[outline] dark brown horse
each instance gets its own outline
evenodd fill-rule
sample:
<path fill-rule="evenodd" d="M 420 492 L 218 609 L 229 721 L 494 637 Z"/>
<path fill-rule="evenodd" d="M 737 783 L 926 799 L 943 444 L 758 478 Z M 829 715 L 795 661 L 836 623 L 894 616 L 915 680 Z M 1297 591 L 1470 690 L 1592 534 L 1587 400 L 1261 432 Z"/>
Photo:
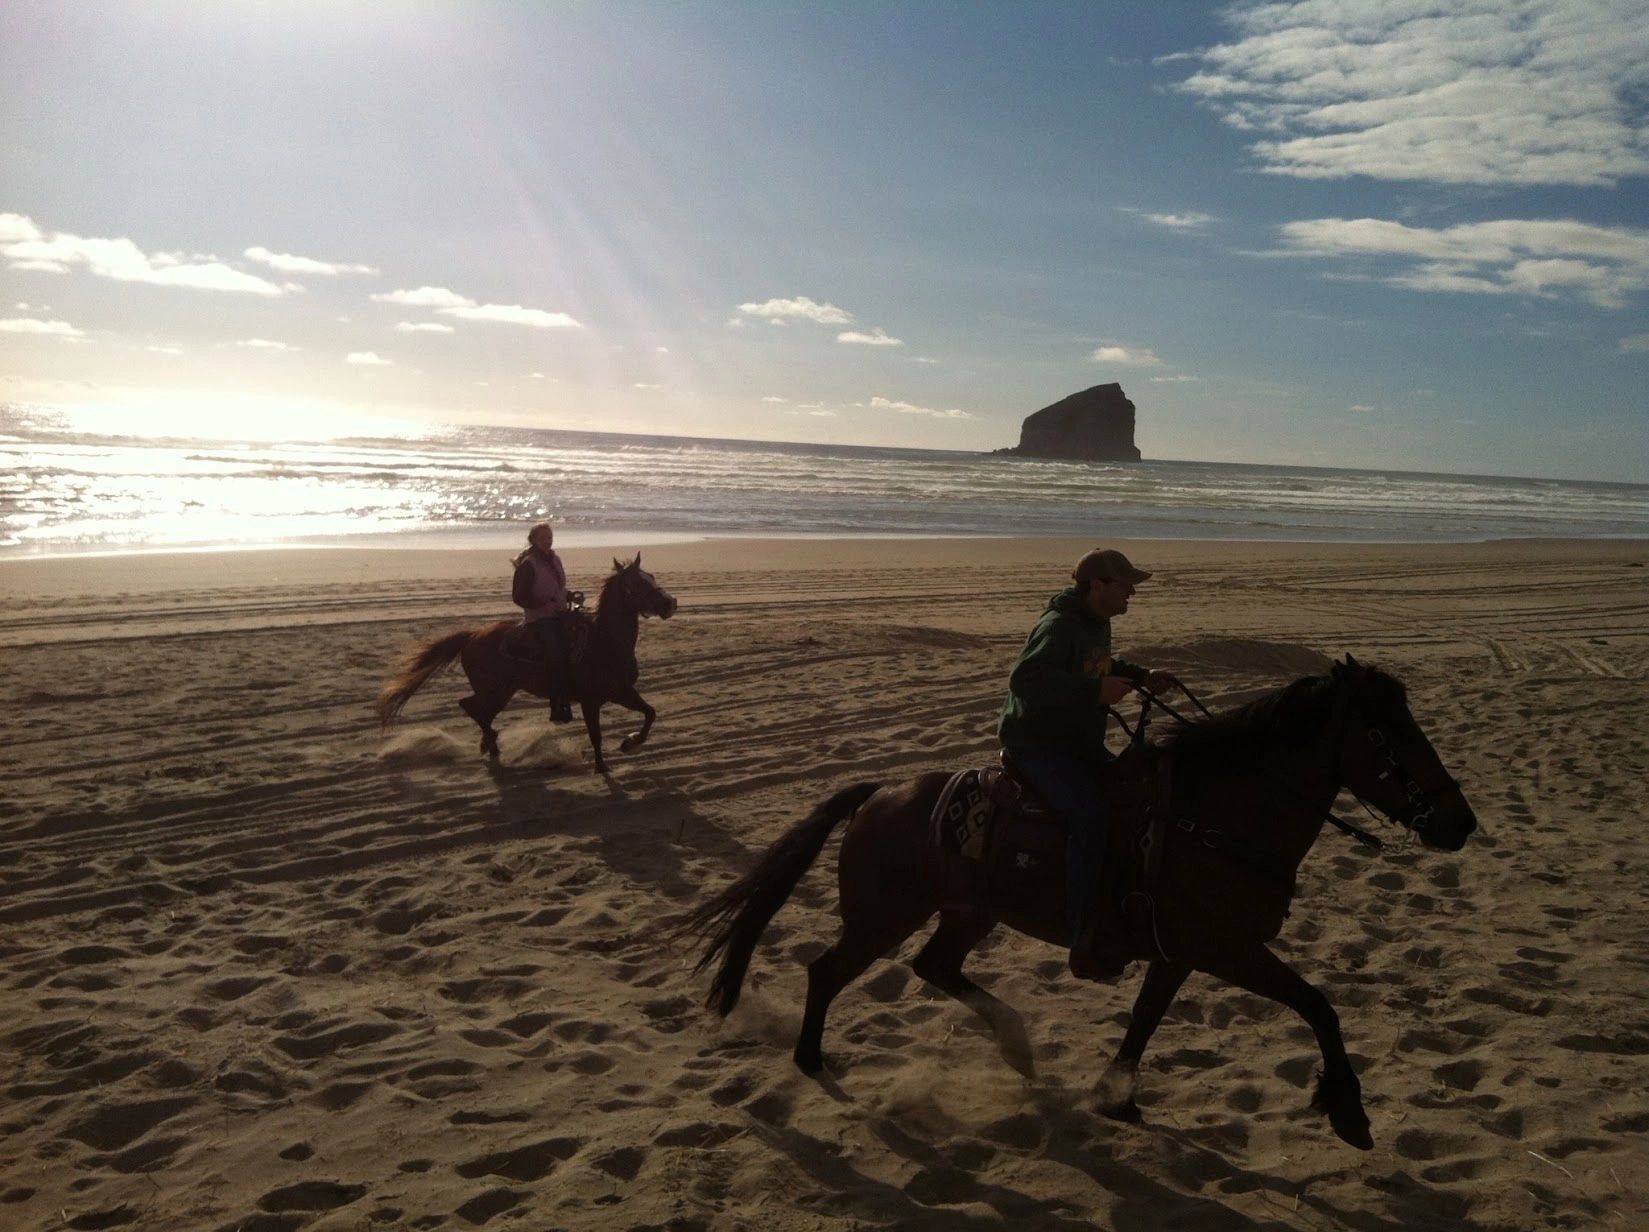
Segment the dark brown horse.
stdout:
<path fill-rule="evenodd" d="M 635 651 L 641 617 L 649 615 L 667 619 L 677 610 L 677 602 L 640 564 L 640 553 L 628 565 L 615 560 L 601 591 L 594 617 L 577 617 L 590 622 L 586 648 L 572 670 L 572 694 L 579 703 L 594 754 L 595 772 L 605 775 L 610 771 L 602 753 L 600 710 L 609 701 L 642 714 L 642 727 L 624 738 L 620 750 L 628 753 L 645 742 L 657 714 L 634 688 L 639 675 Z M 419 687 L 458 658 L 474 692 L 457 703 L 482 729 L 481 753 L 496 759 L 499 755 L 498 736 L 491 722 L 517 691 L 549 697 L 549 665 L 507 653 L 505 639 L 521 622 L 508 619 L 485 627 L 458 629 L 435 638 L 410 654 L 399 671 L 384 684 L 376 704 L 381 723 L 387 727 Z"/>
<path fill-rule="evenodd" d="M 1476 825 L 1474 813 L 1412 716 L 1399 681 L 1348 658 L 1328 675 L 1308 678 L 1151 746 L 1141 755 L 1171 758 L 1171 816 L 1155 898 L 1155 925 L 1129 941 L 1135 957 L 1151 960 L 1122 1045 L 1099 1085 L 1103 1111 L 1120 1119 L 1139 1120 L 1134 1094 L 1138 1061 L 1176 992 L 1192 969 L 1205 972 L 1295 1010 L 1313 1028 L 1324 1062 L 1316 1097 L 1339 1137 L 1365 1150 L 1373 1144 L 1358 1082 L 1347 1057 L 1336 1013 L 1326 999 L 1267 948 L 1286 914 L 1299 864 L 1316 839 L 1339 791 L 1345 787 L 1437 849 L 1459 850 Z M 804 1073 L 819 1073 L 825 1012 L 839 991 L 938 912 L 941 923 L 912 964 L 919 977 L 970 1006 L 993 1027 L 1009 1062 L 1029 1074 L 1029 1050 L 1020 1016 L 962 974 L 963 959 L 999 923 L 1063 948 L 1069 935 L 1062 892 L 1027 899 L 1017 909 L 961 898 L 931 837 L 930 817 L 948 774 L 939 771 L 896 785 L 860 784 L 840 791 L 779 839 L 747 874 L 689 916 L 684 928 L 709 936 L 700 971 L 721 957 L 707 1001 L 724 1016 L 733 1009 L 758 938 L 839 823 L 852 817 L 841 843 L 838 874 L 842 928 L 837 942 L 809 965 L 805 1014 L 793 1057 Z M 1115 824 L 1108 860 L 1127 860 L 1128 824 Z"/>

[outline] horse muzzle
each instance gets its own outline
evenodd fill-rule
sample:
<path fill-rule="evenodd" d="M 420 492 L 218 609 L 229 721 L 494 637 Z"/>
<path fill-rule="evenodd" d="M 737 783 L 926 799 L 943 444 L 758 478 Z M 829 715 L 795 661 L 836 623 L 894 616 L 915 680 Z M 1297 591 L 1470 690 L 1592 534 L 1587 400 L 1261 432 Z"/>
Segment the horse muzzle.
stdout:
<path fill-rule="evenodd" d="M 1420 810 L 1409 826 L 1426 846 L 1445 851 L 1460 851 L 1468 838 L 1477 828 L 1478 822 L 1475 813 L 1461 791 L 1457 790 Z"/>

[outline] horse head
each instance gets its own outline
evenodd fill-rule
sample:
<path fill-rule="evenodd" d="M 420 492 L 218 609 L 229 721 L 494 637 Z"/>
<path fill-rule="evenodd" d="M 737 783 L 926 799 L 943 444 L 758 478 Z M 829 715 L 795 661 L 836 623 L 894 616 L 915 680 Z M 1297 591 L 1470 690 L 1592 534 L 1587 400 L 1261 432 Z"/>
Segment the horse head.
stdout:
<path fill-rule="evenodd" d="M 1412 832 L 1428 846 L 1450 851 L 1460 850 L 1477 825 L 1476 815 L 1410 711 L 1404 686 L 1383 670 L 1360 664 L 1348 653 L 1344 661 L 1335 663 L 1330 676 L 1335 715 L 1328 732 L 1346 788 Z"/>
<path fill-rule="evenodd" d="M 603 587 L 600 604 L 604 608 L 611 600 L 636 613 L 668 619 L 677 611 L 677 600 L 666 590 L 659 585 L 651 573 L 641 568 L 641 558 L 639 550 L 636 557 L 627 563 L 614 559 L 613 570 Z"/>

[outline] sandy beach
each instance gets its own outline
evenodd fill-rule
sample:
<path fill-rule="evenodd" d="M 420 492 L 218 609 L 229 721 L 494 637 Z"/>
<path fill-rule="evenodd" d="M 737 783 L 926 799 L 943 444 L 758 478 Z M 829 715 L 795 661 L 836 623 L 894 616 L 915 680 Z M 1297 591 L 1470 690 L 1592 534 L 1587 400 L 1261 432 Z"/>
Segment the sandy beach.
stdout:
<path fill-rule="evenodd" d="M 1649 1226 L 1649 690 L 1649 543 L 1533 541 L 1417 546 L 1121 542 L 1154 576 L 1115 627 L 1122 654 L 1178 673 L 1218 710 L 1352 654 L 1392 670 L 1482 822 L 1464 851 L 1368 854 L 1329 831 L 1308 858 L 1277 950 L 1336 1004 L 1374 1126 L 1374 1151 L 1348 1148 L 1308 1106 L 1319 1057 L 1309 1029 L 1281 1007 L 1193 975 L 1140 1067 L 1141 1126 L 1099 1116 L 1091 1088 L 1122 1036 L 1142 966 L 1112 988 L 1074 982 L 1058 949 L 1000 930 L 969 961 L 969 974 L 1025 1014 L 1038 1074 L 1030 1081 L 1009 1069 L 972 1014 L 910 973 L 922 934 L 839 997 L 826 1032 L 827 1077 L 807 1079 L 790 1063 L 809 959 L 834 937 L 834 843 L 767 931 L 740 1006 L 725 1023 L 702 1007 L 705 985 L 664 925 L 734 877 L 778 835 L 841 785 L 988 761 L 1007 671 L 1030 624 L 1087 542 L 996 540 L 731 540 L 644 547 L 644 563 L 681 602 L 676 618 L 642 627 L 640 688 L 660 717 L 643 751 L 616 752 L 631 719 L 608 709 L 610 779 L 593 774 L 581 725 L 550 729 L 543 704 L 521 696 L 501 718 L 502 763 L 482 759 L 456 672 L 432 681 L 381 736 L 371 706 L 380 684 L 410 645 L 450 628 L 508 617 L 508 546 L 495 551 L 296 550 L 0 560 L 0 1226 L 9 1229 L 1066 1229 L 1629 1229 Z M 613 552 L 565 551 L 571 582 L 594 594 Z"/>

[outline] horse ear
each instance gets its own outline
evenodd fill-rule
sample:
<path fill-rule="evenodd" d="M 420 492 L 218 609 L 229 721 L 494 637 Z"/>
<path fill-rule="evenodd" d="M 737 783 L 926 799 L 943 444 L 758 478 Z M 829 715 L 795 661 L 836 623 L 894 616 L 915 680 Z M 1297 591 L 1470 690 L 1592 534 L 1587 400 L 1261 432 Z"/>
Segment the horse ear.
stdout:
<path fill-rule="evenodd" d="M 1345 659 L 1345 666 L 1349 669 L 1356 669 L 1362 665 L 1359 665 L 1350 652 L 1347 652 Z"/>
<path fill-rule="evenodd" d="M 614 571 L 621 571 L 625 567 L 617 558 L 613 558 L 613 567 Z"/>
<path fill-rule="evenodd" d="M 639 569 L 641 564 L 641 554 L 639 548 L 633 563 L 635 568 Z"/>

